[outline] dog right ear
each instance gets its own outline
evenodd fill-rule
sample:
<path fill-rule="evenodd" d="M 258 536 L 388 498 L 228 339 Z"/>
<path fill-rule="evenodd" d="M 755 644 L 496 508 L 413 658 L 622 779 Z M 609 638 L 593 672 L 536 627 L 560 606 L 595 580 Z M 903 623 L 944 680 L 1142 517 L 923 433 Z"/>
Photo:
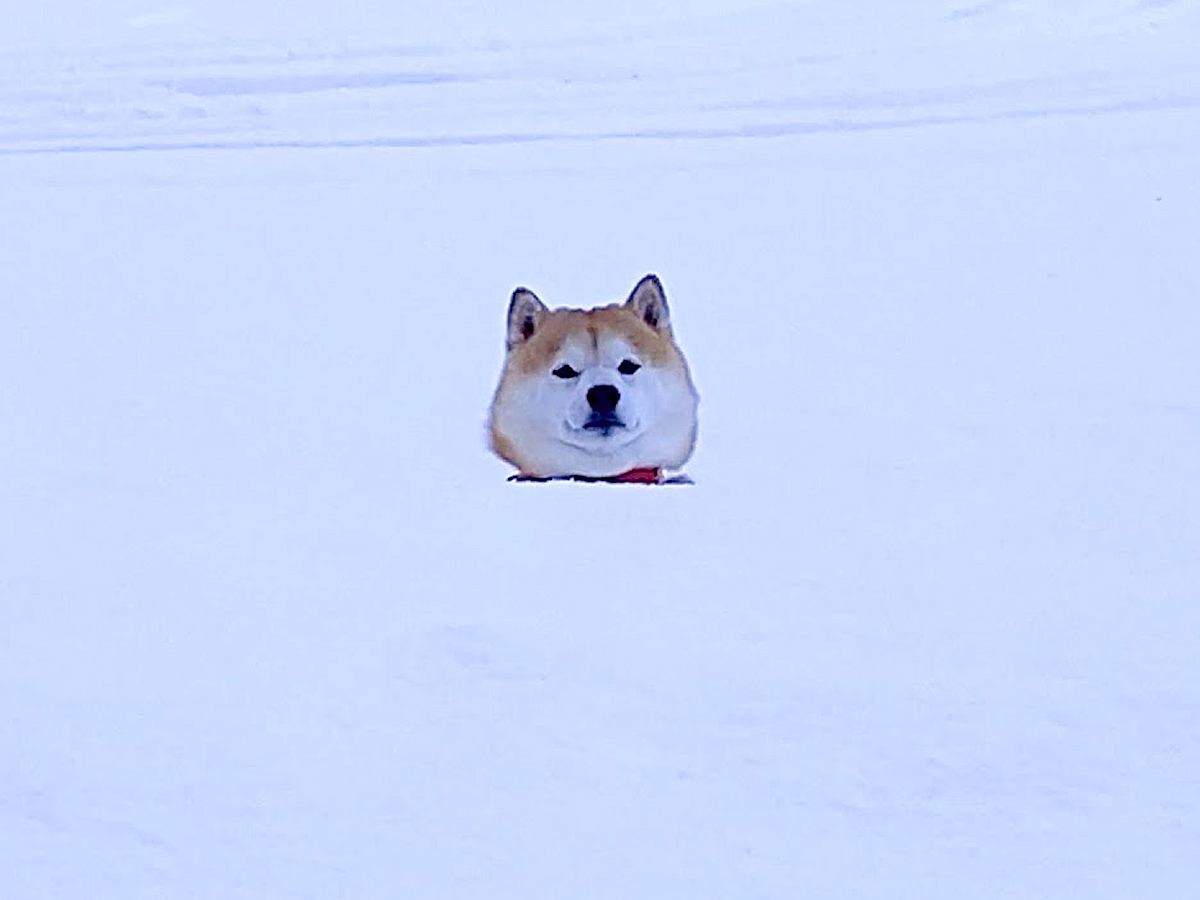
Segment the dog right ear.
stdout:
<path fill-rule="evenodd" d="M 533 292 L 523 287 L 518 287 L 514 292 L 510 301 L 508 313 L 506 347 L 510 350 L 530 339 L 540 326 L 542 317 L 548 312 L 547 308 Z"/>

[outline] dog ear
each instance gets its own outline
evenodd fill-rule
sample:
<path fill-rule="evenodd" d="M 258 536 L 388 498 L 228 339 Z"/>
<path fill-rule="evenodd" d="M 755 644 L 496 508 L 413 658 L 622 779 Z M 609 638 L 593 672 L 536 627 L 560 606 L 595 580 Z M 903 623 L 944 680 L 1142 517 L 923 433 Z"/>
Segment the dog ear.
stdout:
<path fill-rule="evenodd" d="M 626 303 L 626 307 L 634 311 L 647 325 L 656 330 L 669 332 L 670 325 L 668 304 L 660 281 L 656 275 L 648 274 L 637 283 Z"/>
<path fill-rule="evenodd" d="M 530 339 L 540 326 L 542 316 L 548 311 L 546 307 L 533 292 L 523 287 L 518 287 L 512 294 L 508 310 L 506 347 L 510 350 Z"/>

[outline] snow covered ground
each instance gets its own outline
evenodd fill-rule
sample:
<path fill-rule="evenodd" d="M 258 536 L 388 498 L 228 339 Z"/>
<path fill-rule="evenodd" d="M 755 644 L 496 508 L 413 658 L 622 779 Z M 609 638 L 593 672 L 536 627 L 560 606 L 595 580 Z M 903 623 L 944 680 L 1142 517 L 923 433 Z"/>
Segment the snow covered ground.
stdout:
<path fill-rule="evenodd" d="M 7 900 L 131 898 L 1187 898 L 1200 882 L 1200 176 L 1200 8 L 1193 2 L 871 2 L 530 4 L 55 1 L 5 5 L 0 54 L 0 894 Z M 500 365 L 507 294 L 521 282 L 555 305 L 620 299 L 645 271 L 661 274 L 703 398 L 694 488 L 511 484 L 483 446 L 483 417 Z"/>

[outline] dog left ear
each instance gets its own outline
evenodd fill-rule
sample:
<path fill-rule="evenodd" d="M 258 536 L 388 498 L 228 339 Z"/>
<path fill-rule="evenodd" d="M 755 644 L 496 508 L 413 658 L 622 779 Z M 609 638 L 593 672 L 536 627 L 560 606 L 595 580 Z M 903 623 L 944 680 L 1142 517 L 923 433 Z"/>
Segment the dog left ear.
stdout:
<path fill-rule="evenodd" d="M 530 339 L 540 326 L 542 317 L 547 312 L 547 308 L 533 292 L 523 287 L 518 287 L 512 295 L 508 310 L 506 344 L 508 351 Z"/>
<path fill-rule="evenodd" d="M 655 274 L 648 274 L 637 283 L 626 303 L 626 307 L 634 311 L 642 321 L 657 331 L 670 331 L 669 309 L 661 282 Z"/>

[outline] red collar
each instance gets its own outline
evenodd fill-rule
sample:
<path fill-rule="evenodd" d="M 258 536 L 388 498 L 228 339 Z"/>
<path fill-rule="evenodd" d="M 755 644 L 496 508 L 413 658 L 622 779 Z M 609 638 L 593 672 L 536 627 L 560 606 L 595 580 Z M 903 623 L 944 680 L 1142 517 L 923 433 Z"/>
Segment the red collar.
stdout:
<path fill-rule="evenodd" d="M 612 477 L 596 479 L 595 480 L 613 483 L 657 484 L 661 479 L 661 469 L 654 467 L 640 467 Z"/>
<path fill-rule="evenodd" d="M 658 484 L 662 482 L 662 470 L 657 467 L 639 467 L 614 476 L 596 477 L 579 475 L 563 476 L 552 478 L 533 476 L 522 473 L 510 477 L 509 481 L 529 481 L 572 480 L 584 482 L 619 483 Z"/>

